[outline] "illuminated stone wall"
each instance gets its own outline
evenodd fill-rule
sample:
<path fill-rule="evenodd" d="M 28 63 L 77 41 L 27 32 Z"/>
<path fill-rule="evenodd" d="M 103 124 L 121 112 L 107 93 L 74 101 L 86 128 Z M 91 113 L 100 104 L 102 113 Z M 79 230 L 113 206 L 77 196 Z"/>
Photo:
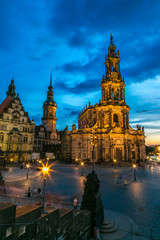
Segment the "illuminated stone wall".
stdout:
<path fill-rule="evenodd" d="M 34 141 L 35 124 L 33 120 L 32 122 L 29 117 L 27 112 L 24 109 L 18 95 L 14 97 L 12 99 L 10 95 L 1 103 L 0 108 L 1 113 L 0 116 L 0 147 L 3 152 L 8 160 L 15 161 L 22 160 L 26 161 L 31 159 L 31 153 L 33 149 Z"/>

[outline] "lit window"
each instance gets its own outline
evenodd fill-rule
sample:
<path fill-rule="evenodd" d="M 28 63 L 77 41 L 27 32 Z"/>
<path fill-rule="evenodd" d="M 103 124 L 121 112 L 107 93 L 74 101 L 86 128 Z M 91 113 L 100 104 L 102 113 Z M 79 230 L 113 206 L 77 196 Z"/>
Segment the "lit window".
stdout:
<path fill-rule="evenodd" d="M 118 115 L 116 114 L 114 114 L 113 121 L 116 123 L 118 123 Z"/>

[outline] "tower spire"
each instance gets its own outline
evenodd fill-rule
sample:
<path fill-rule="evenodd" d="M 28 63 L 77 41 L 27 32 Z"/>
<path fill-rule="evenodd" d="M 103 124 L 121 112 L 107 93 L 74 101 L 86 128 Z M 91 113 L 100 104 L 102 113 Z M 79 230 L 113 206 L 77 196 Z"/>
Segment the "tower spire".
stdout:
<path fill-rule="evenodd" d="M 8 91 L 6 92 L 7 96 L 12 96 L 10 97 L 15 98 L 16 95 L 14 81 L 13 76 L 10 84 L 8 88 Z"/>
<path fill-rule="evenodd" d="M 111 32 L 111 38 L 110 36 L 111 44 L 112 46 L 113 43 L 113 36 Z"/>
<path fill-rule="evenodd" d="M 113 43 L 113 36 L 111 32 L 110 42 L 111 41 L 110 45 L 108 49 L 109 54 L 110 53 L 114 53 L 116 49 L 116 47 Z"/>
<path fill-rule="evenodd" d="M 52 70 L 51 68 L 50 79 L 50 87 L 52 87 Z"/>
<path fill-rule="evenodd" d="M 51 99 L 53 100 L 53 92 L 52 79 L 52 70 L 51 68 L 50 79 L 50 84 L 48 88 L 47 96 L 47 100 L 48 99 L 52 100 Z"/>

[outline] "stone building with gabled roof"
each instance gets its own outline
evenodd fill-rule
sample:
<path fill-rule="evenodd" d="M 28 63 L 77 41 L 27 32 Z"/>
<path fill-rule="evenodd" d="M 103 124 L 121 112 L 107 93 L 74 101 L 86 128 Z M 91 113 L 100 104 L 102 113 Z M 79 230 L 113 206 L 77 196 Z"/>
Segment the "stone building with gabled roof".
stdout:
<path fill-rule="evenodd" d="M 9 160 L 10 161 L 17 161 L 22 160 L 26 161 L 31 159 L 31 153 L 33 149 L 34 142 L 35 124 L 33 120 L 31 121 L 29 117 L 27 112 L 25 111 L 18 94 L 16 94 L 15 89 L 14 79 L 12 79 L 7 92 L 6 91 L 7 96 L 4 101 L 0 104 L 0 150 L 4 151 L 5 157 L 5 158 Z"/>
<path fill-rule="evenodd" d="M 135 131 L 129 124 L 129 111 L 130 109 L 125 100 L 125 83 L 120 71 L 120 58 L 119 51 L 116 53 L 116 47 L 113 42 L 113 37 L 111 34 L 111 42 L 108 48 L 108 54 L 105 55 L 105 74 L 102 78 L 101 83 L 101 90 L 102 98 L 97 104 L 93 105 L 89 104 L 79 115 L 78 124 L 78 130 L 74 124 L 71 131 L 66 128 L 62 136 L 62 142 L 61 146 L 62 156 L 69 161 L 74 161 L 75 159 L 92 161 L 93 151 L 93 144 L 95 151 L 95 162 L 109 162 L 115 159 L 118 161 L 127 161 L 134 162 L 145 159 L 145 141 L 144 128 L 139 126 L 138 125 Z"/>

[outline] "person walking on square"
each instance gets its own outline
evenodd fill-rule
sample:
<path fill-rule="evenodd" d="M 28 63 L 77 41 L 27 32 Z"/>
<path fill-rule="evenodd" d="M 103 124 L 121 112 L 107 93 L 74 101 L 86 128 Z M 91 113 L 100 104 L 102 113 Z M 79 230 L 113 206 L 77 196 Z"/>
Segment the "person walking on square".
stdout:
<path fill-rule="evenodd" d="M 37 189 L 35 187 L 34 192 L 34 197 L 37 197 Z"/>
<path fill-rule="evenodd" d="M 31 195 L 31 187 L 29 187 L 28 190 L 28 197 L 32 196 Z"/>
<path fill-rule="evenodd" d="M 74 208 L 75 209 L 77 209 L 78 205 L 78 199 L 76 195 L 73 202 Z"/>
<path fill-rule="evenodd" d="M 41 188 L 39 186 L 38 191 L 38 197 L 40 197 L 41 193 Z"/>

